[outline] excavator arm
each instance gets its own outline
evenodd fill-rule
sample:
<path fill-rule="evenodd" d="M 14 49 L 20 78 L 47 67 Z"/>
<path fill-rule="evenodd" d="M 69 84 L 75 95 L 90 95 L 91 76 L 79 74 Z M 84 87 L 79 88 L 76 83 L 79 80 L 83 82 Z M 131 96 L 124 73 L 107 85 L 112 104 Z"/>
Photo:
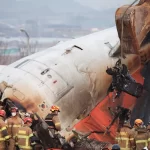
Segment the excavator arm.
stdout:
<path fill-rule="evenodd" d="M 141 58 L 141 63 L 144 64 L 149 61 L 150 57 L 150 0 L 140 0 L 138 4 L 131 6 L 133 5 L 126 5 L 121 7 L 117 9 L 115 16 L 116 24 L 118 32 L 119 37 L 121 42 L 121 53 L 126 54 L 139 54 Z"/>

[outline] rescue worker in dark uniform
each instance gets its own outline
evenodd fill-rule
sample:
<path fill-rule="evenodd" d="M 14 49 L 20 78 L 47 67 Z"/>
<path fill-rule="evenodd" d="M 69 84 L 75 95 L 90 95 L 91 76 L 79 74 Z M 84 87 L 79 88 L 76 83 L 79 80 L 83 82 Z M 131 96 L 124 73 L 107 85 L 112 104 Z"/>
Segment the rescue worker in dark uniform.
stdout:
<path fill-rule="evenodd" d="M 31 127 L 32 131 L 35 131 L 35 127 L 38 122 L 39 122 L 38 118 L 35 118 L 37 117 L 33 114 L 30 114 L 30 118 L 31 117 L 33 122 L 32 123 Z"/>
<path fill-rule="evenodd" d="M 32 131 L 30 127 L 32 124 L 32 119 L 29 117 L 25 117 L 23 121 L 24 121 L 24 125 L 18 129 L 18 131 L 15 138 L 16 142 L 16 145 L 20 148 L 18 149 L 25 150 L 30 150 L 34 149 L 31 147 L 35 144 L 33 143 L 31 143 L 31 139 L 33 136 L 33 135 Z"/>
<path fill-rule="evenodd" d="M 10 144 L 8 148 L 8 150 L 13 150 L 17 149 L 15 147 L 15 139 L 16 133 L 17 133 L 19 128 L 23 125 L 23 121 L 18 115 L 18 108 L 16 107 L 11 107 L 11 115 L 13 115 L 9 118 L 5 120 L 6 125 L 8 129 L 8 133 L 10 137 Z"/>
<path fill-rule="evenodd" d="M 61 124 L 59 119 L 58 114 L 60 111 L 58 106 L 51 106 L 50 110 L 51 112 L 46 116 L 45 121 L 48 125 L 49 128 L 53 135 L 54 135 L 56 131 L 61 131 Z"/>
<path fill-rule="evenodd" d="M 117 143 L 120 146 L 121 150 L 131 150 L 135 149 L 134 137 L 134 133 L 135 133 L 132 129 L 130 124 L 129 121 L 127 121 L 125 120 L 123 125 L 119 131 L 119 132 L 116 133 L 116 138 L 115 138 Z"/>
<path fill-rule="evenodd" d="M 7 131 L 6 125 L 4 121 L 4 120 L 6 113 L 4 110 L 0 110 L 0 150 L 6 150 L 8 148 L 9 142 L 9 138 L 10 138 Z"/>
<path fill-rule="evenodd" d="M 41 139 L 39 139 L 37 134 L 36 127 L 36 126 L 39 122 L 38 118 L 36 118 L 36 115 L 32 113 L 26 113 L 25 115 L 26 117 L 30 117 L 32 120 L 32 125 L 29 127 L 31 128 L 33 133 L 33 137 L 31 139 L 31 143 L 34 143 L 33 148 L 33 150 L 43 150 L 43 146 L 41 142 Z M 40 130 L 37 126 L 39 132 L 39 130 Z M 46 136 L 45 133 L 44 135 Z"/>
<path fill-rule="evenodd" d="M 136 150 L 140 150 L 146 147 L 149 149 L 147 150 L 150 150 L 150 134 L 143 124 L 141 125 L 137 128 L 135 129 L 136 133 L 135 131 L 134 141 L 136 145 Z"/>
<path fill-rule="evenodd" d="M 46 116 L 45 121 L 48 125 L 49 133 L 53 140 L 53 147 L 61 148 L 61 144 L 63 143 L 60 143 L 60 139 L 61 135 L 57 132 L 60 131 L 61 131 L 61 124 L 59 119 L 58 114 L 60 111 L 59 107 L 54 105 L 55 106 L 51 106 L 50 111 L 50 113 Z"/>

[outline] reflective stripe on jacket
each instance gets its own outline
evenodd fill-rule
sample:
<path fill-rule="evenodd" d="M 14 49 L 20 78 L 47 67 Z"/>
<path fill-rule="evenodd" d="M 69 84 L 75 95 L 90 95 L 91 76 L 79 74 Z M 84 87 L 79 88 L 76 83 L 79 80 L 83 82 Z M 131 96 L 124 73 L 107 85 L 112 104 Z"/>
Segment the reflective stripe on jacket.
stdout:
<path fill-rule="evenodd" d="M 28 149 L 28 150 L 32 149 L 30 141 L 30 139 L 33 135 L 32 131 L 28 126 L 24 125 L 23 127 L 20 127 L 16 136 L 16 146 L 17 144 L 20 149 L 22 148 L 23 149 Z"/>
<path fill-rule="evenodd" d="M 150 144 L 150 134 L 146 128 L 138 128 L 135 135 L 134 139 L 135 139 L 136 146 L 136 150 L 140 150 L 143 149 L 143 148 L 148 146 L 149 148 Z"/>
<path fill-rule="evenodd" d="M 5 122 L 4 122 L 2 117 L 0 117 L 0 150 L 3 150 L 7 149 L 6 144 L 5 146 L 5 141 L 9 139 L 10 137 L 9 138 L 8 134 Z"/>
<path fill-rule="evenodd" d="M 116 133 L 116 138 L 115 138 L 117 143 L 120 145 L 121 150 L 132 150 L 132 148 L 136 145 L 133 144 L 134 138 L 134 133 L 131 129 L 130 126 L 126 125 L 125 125 L 119 130 L 121 131 Z"/>
<path fill-rule="evenodd" d="M 5 122 L 1 119 L 3 118 L 0 118 L 0 141 L 4 141 L 9 139 L 10 137 L 8 134 Z"/>
<path fill-rule="evenodd" d="M 16 132 L 17 133 L 19 128 L 23 125 L 23 121 L 20 117 L 16 116 L 17 117 L 12 117 L 7 119 L 5 122 L 7 126 L 8 130 L 8 133 L 10 137 L 14 138 L 16 136 Z"/>

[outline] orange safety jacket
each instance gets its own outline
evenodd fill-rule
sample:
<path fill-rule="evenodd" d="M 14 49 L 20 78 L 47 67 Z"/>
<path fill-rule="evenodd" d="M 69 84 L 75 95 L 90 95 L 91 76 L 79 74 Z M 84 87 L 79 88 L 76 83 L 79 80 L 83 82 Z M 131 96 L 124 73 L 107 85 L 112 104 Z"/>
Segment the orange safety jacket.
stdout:
<path fill-rule="evenodd" d="M 124 124 L 124 126 L 119 130 L 121 131 L 116 133 L 116 139 L 115 137 L 116 143 L 118 143 L 120 146 L 121 150 L 131 150 L 135 147 L 134 140 L 134 131 L 132 130 L 130 125 L 126 124 Z"/>
<path fill-rule="evenodd" d="M 15 140 L 16 142 L 16 146 L 17 144 L 19 148 L 25 150 L 32 150 L 30 139 L 33 135 L 31 128 L 30 129 L 27 125 L 23 125 L 25 126 L 19 128 L 18 130 L 18 134 L 17 132 Z"/>

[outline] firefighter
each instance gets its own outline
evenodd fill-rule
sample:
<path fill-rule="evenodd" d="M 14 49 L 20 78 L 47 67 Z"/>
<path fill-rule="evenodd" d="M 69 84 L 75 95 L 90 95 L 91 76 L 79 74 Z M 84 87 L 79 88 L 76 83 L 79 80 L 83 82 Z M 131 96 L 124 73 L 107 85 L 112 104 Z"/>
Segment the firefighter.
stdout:
<path fill-rule="evenodd" d="M 50 130 L 52 133 L 54 135 L 56 131 L 60 131 L 61 129 L 61 124 L 58 116 L 58 112 L 60 112 L 60 110 L 58 106 L 51 106 L 50 111 L 50 113 L 46 116 L 45 121 L 48 125 Z"/>
<path fill-rule="evenodd" d="M 19 128 L 15 138 L 16 142 L 16 145 L 20 148 L 18 149 L 25 150 L 32 150 L 32 146 L 34 145 L 34 141 L 31 140 L 33 136 L 33 135 L 32 131 L 30 127 L 32 124 L 32 119 L 30 117 L 26 117 L 22 120 L 24 121 L 24 125 L 23 126 Z"/>
<path fill-rule="evenodd" d="M 11 107 L 11 111 L 10 109 L 11 113 L 11 117 L 7 119 L 6 120 L 5 122 L 8 129 L 8 133 L 10 137 L 10 144 L 8 148 L 8 150 L 13 150 L 17 149 L 15 147 L 15 138 L 17 131 L 18 133 L 18 128 L 22 126 L 23 125 L 23 121 L 18 115 L 18 108 L 16 107 Z"/>
<path fill-rule="evenodd" d="M 9 136 L 7 132 L 6 125 L 4 121 L 4 120 L 6 113 L 4 110 L 0 110 L 0 150 L 4 150 L 8 148 L 9 142 Z"/>
<path fill-rule="evenodd" d="M 61 131 L 61 124 L 59 119 L 58 114 L 60 111 L 59 107 L 54 105 L 52 107 L 51 105 L 50 112 L 47 116 L 46 115 L 45 121 L 48 125 L 49 134 L 52 139 L 53 142 L 49 142 L 52 143 L 48 146 L 52 147 L 50 146 L 57 148 L 55 147 L 60 148 L 62 144 L 62 142 L 61 144 L 60 139 L 61 135 L 57 132 L 60 131 Z"/>
<path fill-rule="evenodd" d="M 136 128 L 135 131 L 134 141 L 136 145 L 136 150 L 140 150 L 146 147 L 149 149 L 147 150 L 150 150 L 150 134 L 143 124 L 142 124 Z"/>
<path fill-rule="evenodd" d="M 133 131 L 129 122 L 130 121 L 127 121 L 125 120 L 123 125 L 120 129 L 118 133 L 117 131 L 116 137 L 115 139 L 118 144 L 119 144 L 121 149 L 127 150 L 131 150 L 135 148 L 134 139 L 134 131 Z"/>

